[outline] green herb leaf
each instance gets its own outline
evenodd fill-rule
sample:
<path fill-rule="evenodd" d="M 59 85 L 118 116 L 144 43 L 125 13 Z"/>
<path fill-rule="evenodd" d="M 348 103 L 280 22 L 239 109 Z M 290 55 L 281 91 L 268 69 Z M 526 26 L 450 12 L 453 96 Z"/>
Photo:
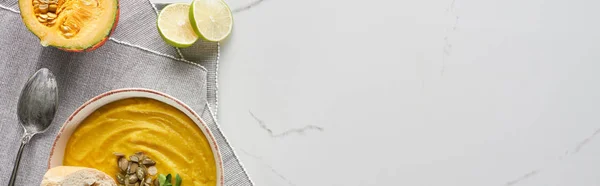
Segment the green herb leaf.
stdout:
<path fill-rule="evenodd" d="M 166 186 L 172 186 L 172 179 L 170 178 L 172 178 L 171 174 L 169 174 L 166 176 L 165 185 Z"/>
<path fill-rule="evenodd" d="M 181 186 L 182 180 L 182 179 L 179 174 L 176 174 L 176 182 L 175 186 Z"/>
<path fill-rule="evenodd" d="M 160 186 L 165 186 L 166 184 L 166 176 L 164 174 L 160 174 L 158 177 Z"/>

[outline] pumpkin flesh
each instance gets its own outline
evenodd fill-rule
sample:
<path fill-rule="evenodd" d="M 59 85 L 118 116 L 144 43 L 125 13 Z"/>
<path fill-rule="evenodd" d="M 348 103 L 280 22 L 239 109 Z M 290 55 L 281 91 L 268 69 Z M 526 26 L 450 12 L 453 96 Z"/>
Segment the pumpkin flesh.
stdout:
<path fill-rule="evenodd" d="M 69 51 L 87 51 L 92 50 L 100 46 L 110 35 L 117 23 L 119 10 L 118 7 L 118 0 L 19 0 L 19 4 L 23 21 L 29 30 L 40 39 L 41 46 L 52 46 Z"/>

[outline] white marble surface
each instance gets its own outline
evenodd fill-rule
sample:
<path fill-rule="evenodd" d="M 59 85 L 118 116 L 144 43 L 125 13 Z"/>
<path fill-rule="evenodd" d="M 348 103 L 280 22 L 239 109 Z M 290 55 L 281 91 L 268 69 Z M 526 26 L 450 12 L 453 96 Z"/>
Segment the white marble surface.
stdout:
<path fill-rule="evenodd" d="M 228 0 L 232 9 L 242 10 L 234 14 L 234 31 L 229 40 L 223 43 L 219 75 L 219 118 L 222 129 L 236 149 L 256 185 L 287 186 L 422 185 L 491 186 L 495 185 L 536 186 L 600 186 L 600 137 L 594 138 L 600 131 L 600 46 L 599 1 L 587 0 L 410 0 L 406 1 L 312 0 Z M 303 133 L 288 131 L 308 127 Z M 250 4 L 255 5 L 247 10 L 242 8 Z"/>

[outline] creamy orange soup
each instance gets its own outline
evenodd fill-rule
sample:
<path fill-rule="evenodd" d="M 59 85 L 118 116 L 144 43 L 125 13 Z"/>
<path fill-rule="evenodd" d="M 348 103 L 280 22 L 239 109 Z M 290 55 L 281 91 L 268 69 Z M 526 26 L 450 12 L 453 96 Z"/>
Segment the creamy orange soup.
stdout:
<path fill-rule="evenodd" d="M 70 138 L 67 144 L 63 164 L 71 166 L 81 166 L 99 169 L 115 178 L 118 171 L 117 160 L 113 152 L 119 152 L 129 155 L 139 151 L 143 152 L 155 161 L 159 174 L 180 174 L 183 180 L 182 186 L 216 186 L 216 166 L 214 156 L 208 141 L 196 124 L 186 115 L 177 109 L 171 106 L 156 100 L 144 98 L 129 98 L 108 104 L 95 111 L 83 121 Z"/>

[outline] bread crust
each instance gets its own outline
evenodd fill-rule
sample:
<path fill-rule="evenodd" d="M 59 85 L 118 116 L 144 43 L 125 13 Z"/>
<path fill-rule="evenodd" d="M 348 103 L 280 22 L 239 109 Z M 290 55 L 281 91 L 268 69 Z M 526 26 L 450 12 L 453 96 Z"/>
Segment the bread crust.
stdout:
<path fill-rule="evenodd" d="M 43 178 L 42 182 L 39 186 L 73 186 L 77 185 L 86 186 L 117 186 L 113 178 L 103 172 L 96 169 L 82 167 L 66 166 L 58 166 L 60 167 L 55 167 L 47 171 Z"/>

